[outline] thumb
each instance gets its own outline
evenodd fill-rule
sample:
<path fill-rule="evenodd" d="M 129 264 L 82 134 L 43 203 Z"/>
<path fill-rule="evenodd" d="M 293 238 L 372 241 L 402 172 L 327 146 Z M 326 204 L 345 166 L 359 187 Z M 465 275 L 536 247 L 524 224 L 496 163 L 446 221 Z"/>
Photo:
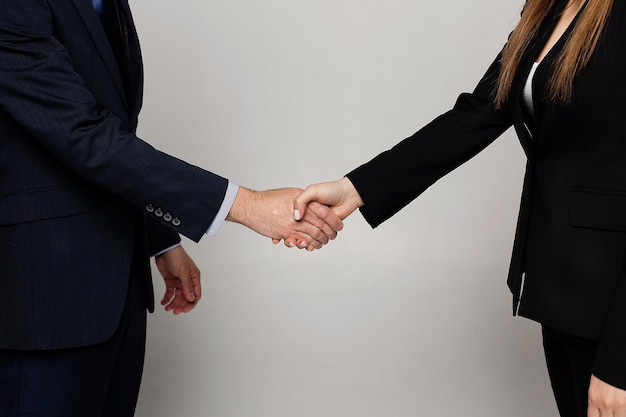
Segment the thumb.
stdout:
<path fill-rule="evenodd" d="M 312 186 L 308 186 L 308 187 L 295 197 L 293 201 L 294 210 L 293 212 L 295 221 L 300 221 L 304 216 L 307 209 L 307 204 L 312 201 L 316 200 L 317 195 Z"/>

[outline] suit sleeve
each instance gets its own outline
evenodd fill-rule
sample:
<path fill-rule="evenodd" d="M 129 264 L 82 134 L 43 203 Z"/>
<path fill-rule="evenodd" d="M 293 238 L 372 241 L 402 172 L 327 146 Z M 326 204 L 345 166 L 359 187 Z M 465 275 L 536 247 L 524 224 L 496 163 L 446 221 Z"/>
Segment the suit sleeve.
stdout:
<path fill-rule="evenodd" d="M 181 242 L 180 236 L 174 231 L 157 220 L 151 217 L 146 217 L 146 224 L 148 248 L 150 256 L 160 253 L 169 248 L 173 247 Z"/>
<path fill-rule="evenodd" d="M 611 304 L 609 308 L 606 321 L 602 330 L 593 368 L 593 374 L 604 382 L 621 389 L 626 390 L 626 280 L 622 276 L 619 281 Z"/>
<path fill-rule="evenodd" d="M 218 211 L 227 187 L 226 179 L 167 155 L 155 149 L 129 131 L 120 119 L 107 110 L 99 108 L 93 95 L 77 72 L 65 47 L 55 38 L 51 12 L 44 0 L 7 0 L 0 3 L 0 108 L 43 147 L 85 180 L 123 198 L 163 221 L 163 217 L 153 214 L 160 208 L 160 213 L 168 212 L 169 227 L 195 241 L 203 236 Z"/>
<path fill-rule="evenodd" d="M 603 381 L 615 387 L 626 390 L 626 275 L 623 271 L 623 265 L 618 269 L 622 272 L 619 276 L 612 294 L 612 298 L 608 307 L 604 324 L 601 333 L 593 367 L 593 374 Z M 626 32 L 619 30 L 617 44 L 621 46 L 622 57 L 626 51 Z M 626 242 L 623 235 L 619 241 Z M 623 122 L 615 120 L 614 124 Z M 622 242 L 621 251 L 625 249 Z"/>
<path fill-rule="evenodd" d="M 472 94 L 466 93 L 460 95 L 453 109 L 440 116 L 412 136 L 399 143 L 391 149 L 380 154 L 372 160 L 347 174 L 364 201 L 361 211 L 365 218 L 372 227 L 376 227 L 403 208 L 440 178 L 474 156 L 491 143 L 512 125 L 510 113 L 506 108 L 496 110 L 492 104 L 492 92 L 499 68 L 499 56 L 491 66 Z"/>

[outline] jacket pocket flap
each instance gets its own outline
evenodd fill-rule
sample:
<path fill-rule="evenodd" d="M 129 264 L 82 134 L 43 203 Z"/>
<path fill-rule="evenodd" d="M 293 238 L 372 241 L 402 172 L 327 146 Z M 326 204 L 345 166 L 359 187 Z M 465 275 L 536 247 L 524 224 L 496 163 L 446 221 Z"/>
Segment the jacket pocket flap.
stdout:
<path fill-rule="evenodd" d="M 83 188 L 74 187 L 72 188 L 65 188 L 41 190 L 9 196 L 0 200 L 0 225 L 7 226 L 36 221 L 41 220 L 65 217 L 82 214 L 88 212 L 93 206 L 93 199 L 89 193 Z"/>
<path fill-rule="evenodd" d="M 618 191 L 609 191 L 580 188 L 570 191 L 570 225 L 576 227 L 580 227 L 622 232 L 626 231 L 626 192 Z"/>

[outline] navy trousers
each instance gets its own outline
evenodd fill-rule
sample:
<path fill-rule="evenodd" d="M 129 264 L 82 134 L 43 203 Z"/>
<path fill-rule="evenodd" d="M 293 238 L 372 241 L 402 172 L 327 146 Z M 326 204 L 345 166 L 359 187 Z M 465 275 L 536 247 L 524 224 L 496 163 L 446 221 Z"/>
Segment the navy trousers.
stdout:
<path fill-rule="evenodd" d="M 116 333 L 106 342 L 95 346 L 49 351 L 28 351 L 0 350 L 0 417 L 133 417 L 143 369 L 146 329 L 146 287 L 143 275 L 132 274 L 123 315 Z"/>

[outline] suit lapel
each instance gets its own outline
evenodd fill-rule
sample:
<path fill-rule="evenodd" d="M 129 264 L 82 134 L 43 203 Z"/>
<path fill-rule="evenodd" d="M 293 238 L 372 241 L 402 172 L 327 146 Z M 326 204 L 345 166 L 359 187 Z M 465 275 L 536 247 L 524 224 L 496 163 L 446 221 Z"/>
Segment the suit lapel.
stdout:
<path fill-rule="evenodd" d="M 522 107 L 522 96 L 525 85 L 531 69 L 535 60 L 548 40 L 557 23 L 559 15 L 563 8 L 563 0 L 557 0 L 539 28 L 538 33 L 539 34 L 527 49 L 522 58 L 511 90 L 511 108 L 514 125 L 522 146 L 528 158 L 531 158 L 534 154 L 536 144 L 531 135 L 530 130 L 524 119 L 524 113 Z"/>
<path fill-rule="evenodd" d="M 128 102 L 123 80 L 118 67 L 114 52 L 109 41 L 105 31 L 91 3 L 89 0 L 71 0 L 80 15 L 108 71 L 115 84 L 120 95 L 128 109 Z"/>
<path fill-rule="evenodd" d="M 119 0 L 121 18 L 125 27 L 127 37 L 129 52 L 128 87 L 129 100 L 131 104 L 131 113 L 135 118 L 138 114 L 142 105 L 143 87 L 143 66 L 139 42 L 136 29 L 134 25 L 132 15 L 127 0 Z"/>

